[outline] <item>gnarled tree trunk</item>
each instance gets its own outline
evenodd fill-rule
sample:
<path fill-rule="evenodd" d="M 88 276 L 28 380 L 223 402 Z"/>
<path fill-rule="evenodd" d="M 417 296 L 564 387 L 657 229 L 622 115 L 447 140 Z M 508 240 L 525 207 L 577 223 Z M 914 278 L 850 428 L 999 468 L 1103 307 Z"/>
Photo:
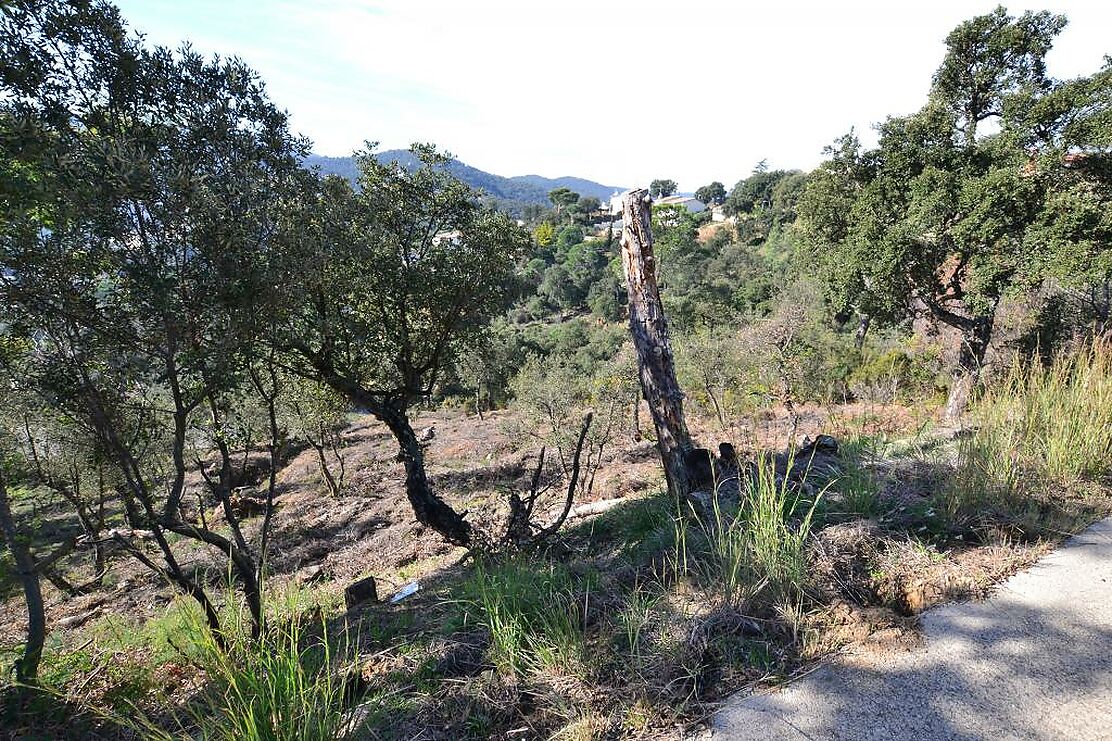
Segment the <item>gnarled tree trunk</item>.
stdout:
<path fill-rule="evenodd" d="M 952 381 L 944 413 L 945 419 L 950 422 L 957 422 L 965 411 L 980 377 L 981 370 L 991 337 L 993 321 L 991 317 L 978 316 L 970 320 L 968 326 L 963 327 L 961 344 L 957 363 L 952 374 Z"/>
<path fill-rule="evenodd" d="M 426 475 L 422 447 L 408 419 L 404 402 L 368 390 L 356 381 L 337 371 L 326 353 L 317 353 L 301 348 L 300 352 L 312 363 L 324 382 L 360 407 L 368 411 L 377 419 L 387 425 L 399 446 L 399 457 L 406 467 L 406 493 L 418 522 L 433 529 L 452 544 L 466 546 L 471 544 L 472 529 L 462 514 L 457 512 L 433 492 Z"/>
<path fill-rule="evenodd" d="M 471 541 L 471 527 L 464 517 L 441 499 L 433 492 L 426 476 L 422 448 L 405 412 L 385 406 L 380 406 L 372 412 L 386 424 L 399 444 L 400 454 L 406 473 L 406 493 L 418 521 L 432 528 L 454 545 L 468 546 Z"/>
<path fill-rule="evenodd" d="M 28 617 L 27 638 L 23 655 L 15 664 L 16 680 L 24 684 L 35 684 L 45 639 L 46 626 L 44 605 L 39 574 L 32 555 L 12 517 L 5 481 L 0 476 L 0 527 L 15 562 L 17 574 L 24 591 Z"/>
<path fill-rule="evenodd" d="M 623 197 L 623 230 L 621 240 L 623 263 L 627 284 L 630 328 L 638 358 L 639 376 L 642 390 L 651 412 L 670 493 L 677 498 L 685 497 L 689 491 L 683 454 L 693 446 L 685 422 L 682 404 L 683 396 L 675 376 L 674 362 L 655 272 L 656 267 L 651 228 L 651 200 L 646 190 L 636 189 Z"/>

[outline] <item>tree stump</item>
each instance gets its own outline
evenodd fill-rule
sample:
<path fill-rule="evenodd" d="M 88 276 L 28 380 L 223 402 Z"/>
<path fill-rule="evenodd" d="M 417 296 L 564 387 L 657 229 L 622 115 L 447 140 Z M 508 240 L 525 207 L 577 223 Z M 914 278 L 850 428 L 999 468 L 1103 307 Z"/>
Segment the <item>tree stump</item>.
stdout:
<path fill-rule="evenodd" d="M 345 590 L 345 606 L 349 610 L 365 601 L 378 601 L 376 580 L 372 575 L 350 584 Z"/>

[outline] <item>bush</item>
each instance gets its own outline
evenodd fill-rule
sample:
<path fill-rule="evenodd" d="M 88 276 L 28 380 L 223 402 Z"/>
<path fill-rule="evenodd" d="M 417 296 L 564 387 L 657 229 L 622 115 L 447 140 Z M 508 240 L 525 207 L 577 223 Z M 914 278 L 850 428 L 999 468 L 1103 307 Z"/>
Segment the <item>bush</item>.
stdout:
<path fill-rule="evenodd" d="M 1098 341 L 1090 347 L 1072 355 L 1058 354 L 1049 365 L 1015 363 L 1001 381 L 987 390 L 971 411 L 976 428 L 959 442 L 955 472 L 942 497 L 948 512 L 973 514 L 988 506 L 1011 508 L 1024 505 L 1024 495 L 1044 482 L 1068 487 L 1083 478 L 1107 475 L 1112 469 L 1112 346 L 1106 341 Z"/>
<path fill-rule="evenodd" d="M 882 346 L 896 341 L 897 346 L 878 351 L 866 352 L 860 363 L 848 376 L 847 383 L 854 398 L 875 403 L 889 403 L 900 400 L 908 400 L 932 394 L 938 386 L 944 389 L 945 383 L 938 383 L 941 370 L 941 363 L 936 351 L 921 346 L 915 340 L 901 341 L 890 338 L 882 342 Z"/>

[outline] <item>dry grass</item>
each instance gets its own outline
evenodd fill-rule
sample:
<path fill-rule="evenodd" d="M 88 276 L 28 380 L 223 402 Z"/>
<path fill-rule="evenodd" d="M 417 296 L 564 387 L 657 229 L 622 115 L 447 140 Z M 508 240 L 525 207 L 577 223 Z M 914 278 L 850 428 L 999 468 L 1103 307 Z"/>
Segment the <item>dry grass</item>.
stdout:
<path fill-rule="evenodd" d="M 687 732 L 725 694 L 755 682 L 776 682 L 825 652 L 850 643 L 878 646 L 914 641 L 913 619 L 906 617 L 942 600 L 975 597 L 1044 551 L 1047 541 L 1013 538 L 1016 511 L 1045 525 L 1052 512 L 1031 502 L 1062 496 L 1101 471 L 1101 434 L 1074 459 L 1059 454 L 1072 438 L 1097 431 L 1109 412 L 1088 400 L 1107 399 L 1109 352 L 1101 346 L 1087 356 L 1034 372 L 1019 370 L 977 405 L 978 431 L 952 445 L 919 446 L 913 454 L 882 441 L 885 432 L 919 427 L 920 415 L 902 409 L 854 408 L 837 413 L 862 439 L 845 447 L 848 471 L 816 504 L 759 471 L 738 512 L 718 512 L 717 523 L 694 524 L 660 493 L 656 458 L 631 442 L 604 462 L 597 499 L 626 495 L 629 503 L 571 527 L 561 549 L 534 558 L 456 566 L 459 555 L 410 522 L 388 439 L 363 419 L 352 429 L 353 488 L 338 500 L 322 494 L 306 461 L 296 460 L 283 472 L 275 583 L 298 580 L 307 564 L 324 565 L 323 581 L 307 586 L 334 632 L 347 627 L 364 656 L 362 695 L 343 704 L 371 702 L 377 710 L 367 721 L 379 737 L 444 739 L 501 737 L 614 738 L 674 738 Z M 484 423 L 455 411 L 424 414 L 420 424 L 438 428 L 429 452 L 430 471 L 446 496 L 498 523 L 504 487 L 514 485 L 521 450 L 503 431 L 509 412 Z M 333 605 L 345 582 L 369 572 L 379 578 L 384 592 L 414 578 L 422 580 L 421 594 L 396 606 L 378 605 L 345 616 Z M 787 428 L 774 413 L 742 426 L 752 447 L 772 447 Z M 802 416 L 808 435 L 826 429 L 833 415 L 817 409 Z M 140 621 L 159 585 L 144 583 L 133 606 Z M 241 683 L 248 718 L 264 683 Z M 1092 516 L 1104 494 L 1093 494 L 1073 524 Z M 709 420 L 692 420 L 693 429 L 711 440 Z M 1017 451 L 1004 468 L 994 469 L 1002 450 Z M 262 677 L 283 674 L 264 667 Z M 957 454 L 959 476 L 950 475 Z"/>
<path fill-rule="evenodd" d="M 1058 492 L 1081 495 L 1087 490 L 1083 482 L 1106 476 L 1112 469 L 1112 343 L 1099 341 L 1076 353 L 1059 355 L 1048 365 L 1014 363 L 1006 376 L 977 402 L 972 414 L 974 428 L 959 440 L 956 453 L 955 474 L 944 488 L 940 502 L 950 517 L 977 518 L 994 511 L 1007 513 L 1036 532 L 1046 518 L 1043 505 Z M 1050 522 L 1051 527 L 1062 528 L 1061 522 Z"/>

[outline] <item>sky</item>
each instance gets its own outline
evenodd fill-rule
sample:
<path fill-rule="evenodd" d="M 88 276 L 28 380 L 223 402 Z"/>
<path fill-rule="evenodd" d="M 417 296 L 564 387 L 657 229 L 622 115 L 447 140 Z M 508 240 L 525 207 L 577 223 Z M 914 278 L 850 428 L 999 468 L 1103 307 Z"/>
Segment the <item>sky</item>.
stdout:
<path fill-rule="evenodd" d="M 999 0 L 765 0 L 560 0 L 115 0 L 127 21 L 153 44 L 177 46 L 187 40 L 199 51 L 239 56 L 264 76 L 272 99 L 289 112 L 292 128 L 312 139 L 316 153 L 343 156 L 373 140 L 383 149 L 403 148 L 416 141 L 433 142 L 468 164 L 501 175 L 579 176 L 611 185 L 644 186 L 657 177 L 674 179 L 685 192 L 718 179 L 729 187 L 765 159 L 769 167 L 810 169 L 822 160 L 822 148 L 853 127 L 867 144 L 875 141 L 871 127 L 889 115 L 911 114 L 924 103 L 932 74 L 943 57 L 945 35 L 961 21 L 992 9 Z M 1047 59 L 1049 74 L 1062 79 L 1095 72 L 1112 49 L 1112 0 L 1076 0 L 1007 6 L 1012 14 L 1047 8 L 1071 19 Z"/>

